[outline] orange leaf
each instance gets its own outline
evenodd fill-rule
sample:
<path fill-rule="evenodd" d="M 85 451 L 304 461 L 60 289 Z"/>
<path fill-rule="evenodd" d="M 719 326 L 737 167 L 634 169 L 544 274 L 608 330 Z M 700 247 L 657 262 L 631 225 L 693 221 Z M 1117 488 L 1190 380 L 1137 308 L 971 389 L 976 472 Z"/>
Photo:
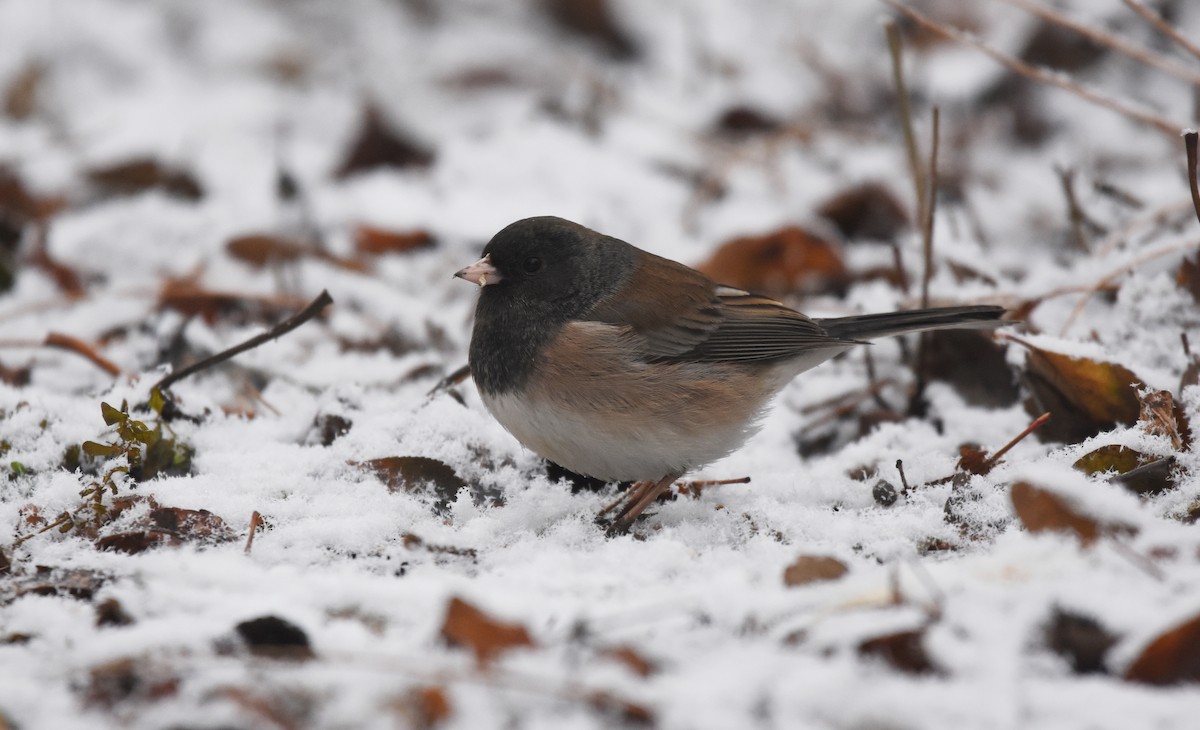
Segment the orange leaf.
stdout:
<path fill-rule="evenodd" d="M 355 238 L 355 248 L 358 253 L 376 255 L 394 253 L 403 253 L 415 250 L 431 247 L 435 244 L 435 238 L 426 230 L 396 231 L 365 225 L 361 225 L 356 229 Z"/>
<path fill-rule="evenodd" d="M 1200 681 L 1200 615 L 1161 634 L 1147 646 L 1127 670 L 1124 677 L 1128 680 L 1158 685 Z"/>
<path fill-rule="evenodd" d="M 451 645 L 468 648 L 474 653 L 479 666 L 483 667 L 508 650 L 520 647 L 534 647 L 535 643 L 523 625 L 499 621 L 459 598 L 451 598 L 440 633 Z"/>
<path fill-rule="evenodd" d="M 1010 336 L 1013 340 L 1029 348 L 1026 376 L 1034 397 L 1026 405 L 1026 410 L 1034 415 L 1049 411 L 1055 416 L 1038 435 L 1069 443 L 1081 441 L 1120 424 L 1132 424 L 1137 420 L 1140 408 L 1135 387 L 1142 380 L 1125 367 L 1114 363 L 1074 357 L 1041 349 Z"/>
<path fill-rule="evenodd" d="M 722 245 L 710 259 L 695 267 L 720 283 L 776 297 L 796 292 L 809 294 L 841 291 L 847 285 L 849 277 L 839 251 L 833 244 L 800 227 L 786 227 L 771 233 L 734 239 Z"/>

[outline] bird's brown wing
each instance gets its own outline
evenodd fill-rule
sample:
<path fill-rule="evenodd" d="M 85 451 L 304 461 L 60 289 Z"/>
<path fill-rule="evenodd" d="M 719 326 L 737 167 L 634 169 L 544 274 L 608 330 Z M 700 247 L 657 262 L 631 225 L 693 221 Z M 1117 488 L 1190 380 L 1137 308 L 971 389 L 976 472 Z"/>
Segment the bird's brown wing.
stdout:
<path fill-rule="evenodd" d="M 590 320 L 627 326 L 638 339 L 641 351 L 648 360 L 753 362 L 773 361 L 790 358 L 812 349 L 850 345 L 856 341 L 832 337 L 810 318 L 772 299 L 717 284 L 703 274 L 681 264 L 642 252 L 630 281 L 620 294 L 599 303 L 586 317 Z"/>

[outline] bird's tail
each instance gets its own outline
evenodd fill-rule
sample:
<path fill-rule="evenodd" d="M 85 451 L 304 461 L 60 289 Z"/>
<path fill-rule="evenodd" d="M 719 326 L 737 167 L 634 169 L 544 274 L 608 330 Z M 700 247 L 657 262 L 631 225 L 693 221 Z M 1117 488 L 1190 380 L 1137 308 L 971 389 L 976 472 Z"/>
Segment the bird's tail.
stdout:
<path fill-rule="evenodd" d="M 1002 307 L 987 305 L 922 309 L 815 320 L 831 337 L 848 340 L 866 340 L 915 332 L 945 329 L 989 329 L 1010 323 L 1000 319 L 1006 310 Z"/>

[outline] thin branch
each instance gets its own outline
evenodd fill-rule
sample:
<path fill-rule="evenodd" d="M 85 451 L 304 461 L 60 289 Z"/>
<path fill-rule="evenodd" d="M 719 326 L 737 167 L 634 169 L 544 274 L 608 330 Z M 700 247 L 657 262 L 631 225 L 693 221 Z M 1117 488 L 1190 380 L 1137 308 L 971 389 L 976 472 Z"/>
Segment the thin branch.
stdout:
<path fill-rule="evenodd" d="M 1049 411 L 1041 415 L 1030 424 L 1019 434 L 1011 440 L 1007 444 L 985 459 L 984 464 L 985 468 L 989 470 L 997 464 L 1007 452 L 1034 431 L 1042 426 L 1050 419 L 1052 414 Z"/>
<path fill-rule="evenodd" d="M 1109 97 L 1073 82 L 1065 75 L 1030 65 L 1012 56 L 987 45 L 973 35 L 934 20 L 897 0 L 880 0 L 884 3 L 935 33 L 972 47 L 1013 71 L 1027 78 L 1068 91 L 1087 101 L 1174 136 L 1178 134 L 1182 126 L 1143 107 Z"/>
<path fill-rule="evenodd" d="M 1183 36 L 1158 13 L 1144 4 L 1141 0 L 1123 0 L 1127 6 L 1152 25 L 1161 33 L 1169 38 L 1198 59 L 1200 59 L 1200 48 Z"/>
<path fill-rule="evenodd" d="M 1193 206 L 1197 215 L 1198 220 L 1200 220 L 1200 191 L 1197 180 L 1197 145 L 1198 133 L 1190 129 L 1184 135 L 1187 164 L 1187 170 Z"/>
<path fill-rule="evenodd" d="M 902 45 L 900 34 L 895 22 L 889 20 L 884 24 L 893 68 L 893 78 L 909 162 L 916 202 L 916 210 L 919 216 L 925 209 L 925 200 L 926 186 L 920 164 L 920 156 L 915 136 L 910 100 L 903 72 Z"/>
<path fill-rule="evenodd" d="M 267 331 L 233 347 L 204 359 L 176 372 L 171 373 L 156 383 L 153 388 L 164 391 L 177 381 L 214 366 L 246 351 L 286 334 L 314 317 L 333 301 L 327 291 L 323 290 L 319 296 L 298 313 Z"/>
<path fill-rule="evenodd" d="M 934 106 L 932 112 L 932 133 L 931 150 L 925 196 L 925 208 L 921 211 L 923 219 L 922 224 L 924 260 L 924 270 L 922 283 L 921 306 L 926 309 L 929 305 L 929 290 L 933 267 L 933 237 L 937 195 L 939 139 L 940 133 L 940 107 Z"/>
<path fill-rule="evenodd" d="M 92 346 L 75 337 L 51 331 L 46 337 L 43 344 L 48 347 L 52 347 L 73 352 L 85 358 L 112 376 L 117 377 L 123 372 L 120 367 L 102 355 Z"/>
<path fill-rule="evenodd" d="M 1153 51 L 1138 46 L 1119 36 L 1072 18 L 1031 0 L 1003 0 L 1003 2 L 1020 8 L 1050 23 L 1073 31 L 1098 44 L 1109 48 L 1193 85 L 1200 85 L 1200 74 L 1195 71 Z"/>
<path fill-rule="evenodd" d="M 1084 215 L 1077 198 L 1074 187 L 1075 170 L 1070 168 L 1063 168 L 1055 166 L 1055 172 L 1059 178 L 1068 209 L 1068 216 L 1071 226 L 1075 245 L 1082 252 L 1088 252 L 1090 248 L 1089 241 L 1083 225 L 1084 221 Z"/>

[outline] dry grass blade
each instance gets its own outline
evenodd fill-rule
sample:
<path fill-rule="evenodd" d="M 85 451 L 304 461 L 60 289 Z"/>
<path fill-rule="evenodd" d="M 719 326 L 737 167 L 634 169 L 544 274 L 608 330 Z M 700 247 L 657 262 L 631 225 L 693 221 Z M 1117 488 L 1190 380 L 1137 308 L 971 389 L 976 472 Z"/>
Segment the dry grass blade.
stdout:
<path fill-rule="evenodd" d="M 1104 95 L 1074 82 L 1061 74 L 1033 66 L 988 45 L 971 34 L 936 21 L 897 0 L 880 0 L 885 4 L 913 20 L 920 25 L 944 37 L 972 47 L 1013 71 L 1027 78 L 1065 90 L 1087 101 L 1152 127 L 1173 136 L 1178 134 L 1183 125 L 1165 118 L 1143 107 Z"/>
<path fill-rule="evenodd" d="M 915 137 L 910 100 L 903 72 L 902 46 L 900 34 L 895 22 L 887 21 L 885 27 L 893 71 L 893 81 L 896 88 L 897 99 L 908 155 L 916 202 L 916 209 L 919 215 L 924 211 L 926 187 L 920 163 L 920 156 Z"/>
<path fill-rule="evenodd" d="M 1141 0 L 1123 0 L 1127 6 L 1152 25 L 1161 33 L 1169 38 L 1198 59 L 1200 59 L 1200 48 L 1191 42 L 1181 34 L 1158 13 L 1144 4 Z"/>
<path fill-rule="evenodd" d="M 1179 79 L 1194 85 L 1200 85 L 1200 74 L 1166 57 L 1132 43 L 1119 36 L 1079 21 L 1031 0 L 1002 0 L 1006 3 L 1018 7 L 1047 22 L 1073 31 L 1098 44 L 1109 48 L 1147 65 L 1151 66 Z"/>
<path fill-rule="evenodd" d="M 929 308 L 929 289 L 933 267 L 933 237 L 936 206 L 938 175 L 938 162 L 940 127 L 940 109 L 935 105 L 932 114 L 932 142 L 925 198 L 925 207 L 922 211 L 922 225 L 924 264 L 921 299 L 922 308 Z"/>

